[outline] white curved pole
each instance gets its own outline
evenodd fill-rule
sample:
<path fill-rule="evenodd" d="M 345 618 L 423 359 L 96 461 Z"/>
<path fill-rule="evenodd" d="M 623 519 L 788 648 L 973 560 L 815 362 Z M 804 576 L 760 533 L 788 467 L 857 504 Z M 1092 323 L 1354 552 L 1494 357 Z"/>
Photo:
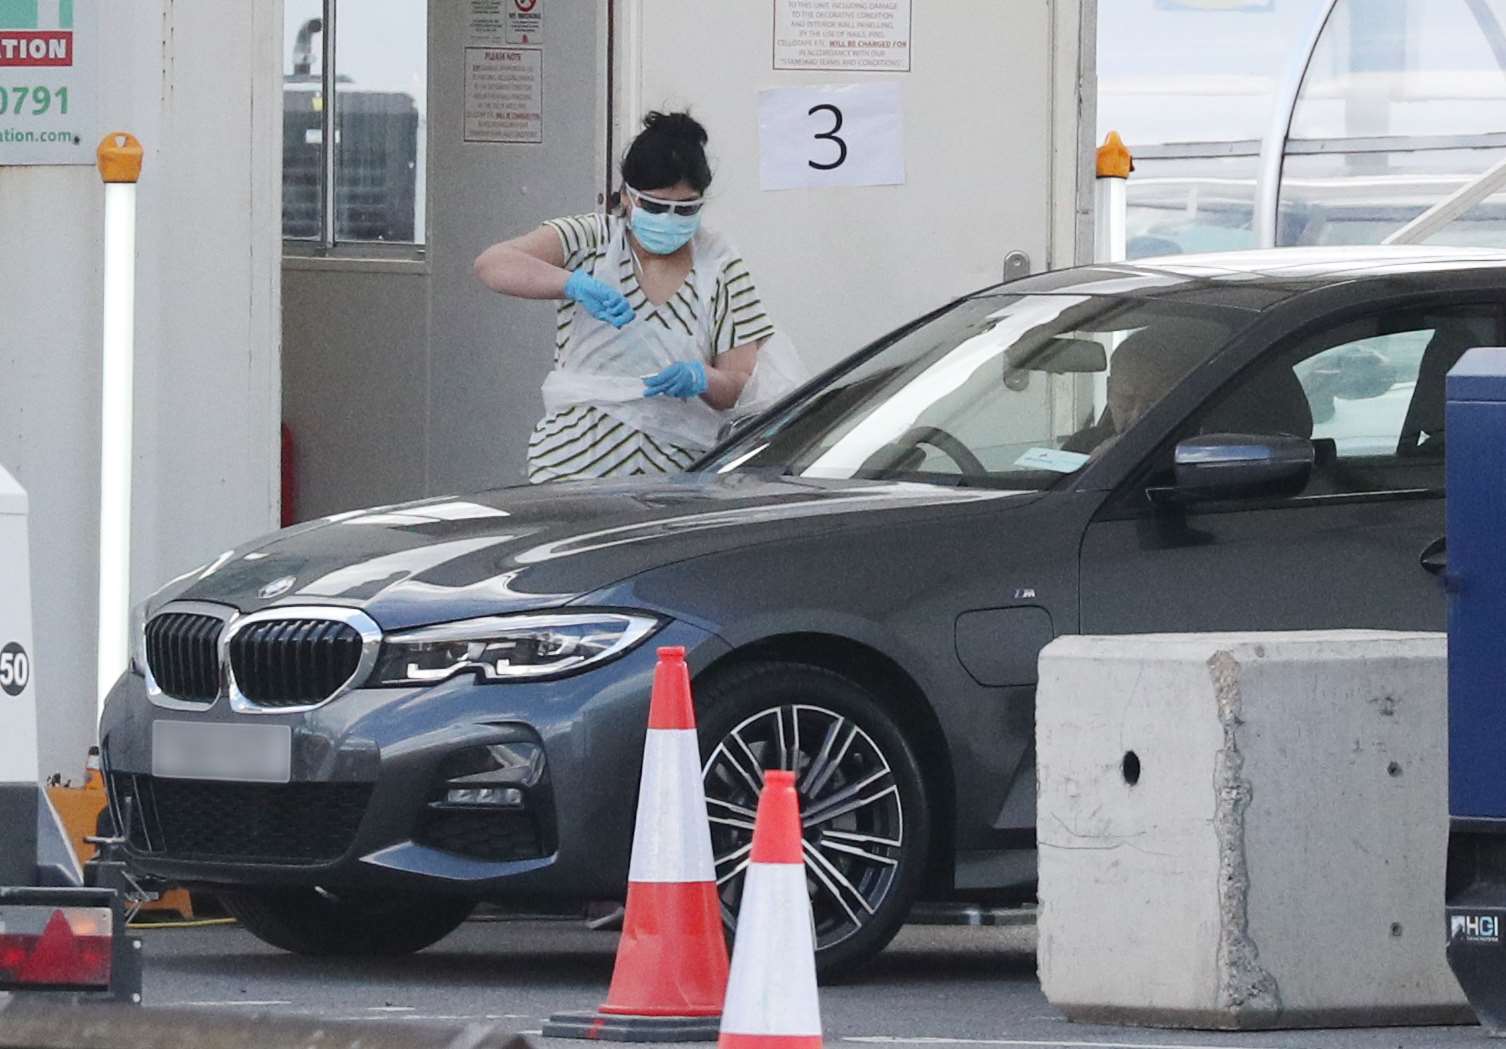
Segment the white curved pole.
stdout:
<path fill-rule="evenodd" d="M 1286 147 L 1299 96 L 1311 64 L 1313 55 L 1340 0 L 1325 0 L 1301 49 L 1294 53 L 1273 101 L 1272 118 L 1263 140 L 1257 177 L 1254 213 L 1254 231 L 1258 248 L 1274 248 L 1277 244 L 1280 194 Z"/>

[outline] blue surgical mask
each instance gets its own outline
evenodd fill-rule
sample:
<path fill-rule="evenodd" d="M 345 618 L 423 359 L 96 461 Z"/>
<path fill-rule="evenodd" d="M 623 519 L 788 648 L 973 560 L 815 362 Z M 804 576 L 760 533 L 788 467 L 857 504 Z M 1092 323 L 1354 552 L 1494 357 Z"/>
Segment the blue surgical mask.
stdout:
<path fill-rule="evenodd" d="M 631 230 L 645 250 L 658 255 L 672 254 L 690 241 L 700 226 L 700 215 L 680 216 L 669 213 L 650 214 L 641 207 L 635 207 L 631 214 Z"/>

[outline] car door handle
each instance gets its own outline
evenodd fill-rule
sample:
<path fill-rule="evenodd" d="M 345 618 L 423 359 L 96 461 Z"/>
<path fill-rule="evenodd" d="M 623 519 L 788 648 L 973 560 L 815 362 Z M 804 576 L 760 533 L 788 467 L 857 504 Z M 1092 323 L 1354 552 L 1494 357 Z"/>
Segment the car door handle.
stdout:
<path fill-rule="evenodd" d="M 1441 537 L 1428 544 L 1421 553 L 1419 557 L 1419 564 L 1427 571 L 1435 575 L 1444 575 L 1448 567 L 1448 562 L 1446 537 Z"/>

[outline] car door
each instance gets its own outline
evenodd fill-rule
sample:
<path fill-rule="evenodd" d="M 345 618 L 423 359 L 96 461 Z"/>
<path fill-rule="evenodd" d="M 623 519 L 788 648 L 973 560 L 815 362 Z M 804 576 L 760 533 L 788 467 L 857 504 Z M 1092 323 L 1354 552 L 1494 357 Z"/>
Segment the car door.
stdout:
<path fill-rule="evenodd" d="M 1486 302 L 1458 302 L 1422 309 L 1382 310 L 1329 325 L 1271 348 L 1196 410 L 1102 507 L 1085 532 L 1081 555 L 1081 628 L 1084 633 L 1113 633 L 1367 628 L 1442 630 L 1445 604 L 1436 574 L 1443 531 L 1443 454 L 1444 376 L 1466 349 L 1500 341 L 1500 309 Z M 1316 463 L 1304 490 L 1284 497 L 1257 496 L 1184 505 L 1168 499 L 1175 441 L 1205 433 L 1290 434 L 1313 439 Z"/>

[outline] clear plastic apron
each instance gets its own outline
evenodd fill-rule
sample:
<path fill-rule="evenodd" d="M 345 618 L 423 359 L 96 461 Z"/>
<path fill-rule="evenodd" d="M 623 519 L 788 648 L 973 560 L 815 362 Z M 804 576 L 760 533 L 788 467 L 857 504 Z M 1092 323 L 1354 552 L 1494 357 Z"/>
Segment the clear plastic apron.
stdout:
<path fill-rule="evenodd" d="M 654 316 L 652 302 L 627 326 L 617 329 L 577 305 L 560 363 L 543 384 L 542 391 L 546 415 L 578 405 L 588 405 L 658 440 L 694 451 L 710 449 L 729 414 L 713 408 L 699 397 L 682 399 L 666 396 L 644 397 L 644 379 L 675 363 L 694 361 L 709 365 L 712 340 L 709 325 L 715 270 L 698 256 L 688 295 L 696 301 L 698 318 L 689 321 L 693 334 L 687 334 L 672 316 L 667 317 L 673 331 Z M 620 234 L 613 238 L 594 268 L 594 277 L 616 290 L 625 293 L 618 279 L 628 247 Z"/>

